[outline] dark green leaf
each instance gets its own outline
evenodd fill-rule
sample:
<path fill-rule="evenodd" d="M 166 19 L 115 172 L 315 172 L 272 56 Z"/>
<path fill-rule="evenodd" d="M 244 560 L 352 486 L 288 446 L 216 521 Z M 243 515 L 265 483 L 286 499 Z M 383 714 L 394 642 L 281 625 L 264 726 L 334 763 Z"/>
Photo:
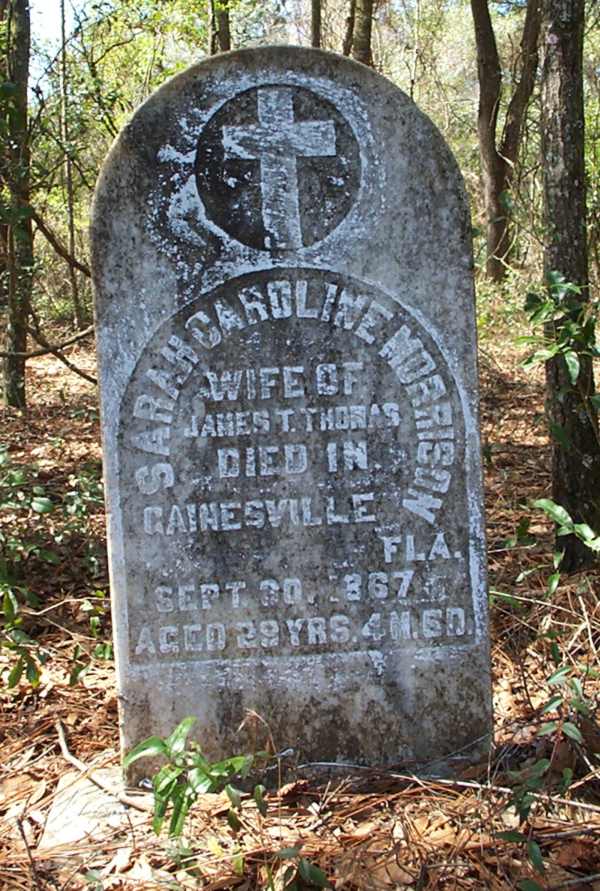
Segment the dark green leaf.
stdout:
<path fill-rule="evenodd" d="M 52 501 L 45 497 L 34 497 L 31 502 L 31 507 L 33 511 L 40 514 L 44 514 L 49 513 L 53 510 L 54 506 Z"/>
<path fill-rule="evenodd" d="M 567 721 L 562 728 L 564 733 L 569 737 L 575 741 L 581 744 L 583 743 L 583 738 L 581 733 L 577 726 Z"/>
<path fill-rule="evenodd" d="M 560 572 L 555 572 L 549 577 L 548 582 L 547 593 L 550 597 L 555 593 L 558 587 L 560 580 L 561 576 Z"/>
<path fill-rule="evenodd" d="M 236 832 L 240 830 L 242 826 L 241 822 L 233 809 L 230 809 L 227 814 L 227 821 L 232 830 Z"/>
<path fill-rule="evenodd" d="M 208 775 L 203 767 L 196 767 L 188 771 L 188 781 L 195 792 L 199 794 L 214 791 L 214 782 L 210 776 Z"/>
<path fill-rule="evenodd" d="M 558 525 L 572 528 L 573 524 L 571 517 L 565 509 L 550 499 L 539 499 L 533 502 L 534 507 L 542 510 Z"/>
<path fill-rule="evenodd" d="M 17 85 L 13 82 L 9 81 L 5 81 L 0 84 L 0 98 L 7 98 L 16 96 L 18 90 Z"/>
<path fill-rule="evenodd" d="M 300 847 L 288 847 L 279 850 L 275 854 L 276 857 L 283 860 L 288 859 L 294 859 L 299 855 L 300 851 Z"/>
<path fill-rule="evenodd" d="M 543 875 L 545 869 L 542 854 L 538 843 L 533 840 L 530 840 L 527 845 L 527 850 L 529 859 L 536 871 Z"/>
<path fill-rule="evenodd" d="M 69 677 L 69 685 L 74 686 L 80 679 L 89 669 L 89 665 L 81 664 L 77 663 L 72 666 L 71 671 Z"/>
<path fill-rule="evenodd" d="M 563 769 L 562 774 L 561 792 L 564 794 L 567 790 L 571 783 L 573 778 L 573 769 L 568 767 Z"/>
<path fill-rule="evenodd" d="M 94 657 L 101 660 L 112 660 L 114 656 L 113 645 L 109 642 L 104 642 L 96 645 L 93 651 Z"/>
<path fill-rule="evenodd" d="M 246 775 L 254 760 L 252 756 L 235 756 L 210 765 L 211 774 L 215 776 L 227 777 L 236 774 Z"/>
<path fill-rule="evenodd" d="M 229 784 L 225 785 L 225 791 L 233 807 L 238 810 L 241 808 L 241 799 L 242 793 L 237 789 Z"/>
<path fill-rule="evenodd" d="M 260 814 L 264 817 L 267 813 L 267 803 L 264 798 L 265 788 L 263 785 L 257 784 L 253 791 L 253 798 L 256 804 Z"/>
<path fill-rule="evenodd" d="M 299 869 L 299 873 L 302 879 L 310 884 L 319 888 L 324 888 L 329 887 L 329 883 L 324 872 L 318 867 L 305 858 L 301 858 L 298 865 Z"/>
<path fill-rule="evenodd" d="M 547 682 L 548 684 L 561 685 L 565 683 L 571 671 L 571 666 L 568 665 L 560 667 L 548 677 Z"/>
<path fill-rule="evenodd" d="M 543 776 L 549 768 L 551 763 L 549 759 L 544 758 L 539 760 L 527 770 L 532 776 L 539 777 Z"/>
<path fill-rule="evenodd" d="M 164 741 L 159 736 L 152 736 L 141 742 L 128 753 L 123 761 L 123 765 L 125 769 L 140 758 L 167 754 L 167 748 Z"/>
<path fill-rule="evenodd" d="M 196 796 L 189 787 L 180 786 L 175 789 L 171 798 L 173 805 L 173 811 L 171 817 L 169 828 L 169 835 L 173 837 L 179 837 L 183 830 L 185 819 Z"/>
<path fill-rule="evenodd" d="M 555 441 L 565 450 L 570 450 L 572 445 L 567 433 L 562 426 L 550 421 L 549 426 L 550 432 Z"/>
<path fill-rule="evenodd" d="M 169 802 L 169 797 L 155 797 L 155 808 L 153 817 L 152 828 L 156 835 L 160 833 L 165 817 Z"/>
<path fill-rule="evenodd" d="M 11 589 L 7 589 L 4 594 L 3 601 L 3 606 L 2 610 L 6 620 L 9 624 L 14 622 L 19 609 L 19 605 L 16 597 Z"/>
<path fill-rule="evenodd" d="M 165 741 L 166 746 L 171 756 L 184 751 L 187 738 L 193 726 L 196 722 L 196 718 L 192 716 L 188 716 L 182 720 L 169 737 Z"/>
<path fill-rule="evenodd" d="M 581 682 L 578 678 L 575 677 L 568 680 L 568 684 L 575 694 L 575 695 L 581 699 L 583 698 L 583 688 Z"/>
<path fill-rule="evenodd" d="M 15 664 L 8 675 L 7 684 L 9 688 L 15 687 L 19 682 L 21 678 L 23 672 L 24 666 L 24 660 L 21 656 Z"/>
<path fill-rule="evenodd" d="M 183 772 L 183 768 L 175 766 L 171 764 L 167 764 L 160 769 L 154 776 L 152 782 L 155 795 L 162 796 L 170 794 L 170 790 L 177 784 L 177 780 Z"/>
<path fill-rule="evenodd" d="M 515 830 L 509 830 L 495 833 L 495 836 L 500 839 L 508 842 L 519 843 L 523 843 L 527 841 L 527 836 Z"/>
<path fill-rule="evenodd" d="M 39 686 L 40 680 L 40 675 L 38 667 L 34 661 L 34 660 L 30 658 L 26 658 L 26 678 L 31 685 L 34 690 Z"/>
<path fill-rule="evenodd" d="M 572 384 L 575 385 L 579 376 L 580 370 L 580 361 L 576 352 L 570 350 L 563 354 L 569 375 Z"/>
<path fill-rule="evenodd" d="M 555 711 L 563 702 L 563 697 L 561 694 L 557 694 L 550 699 L 546 704 L 542 710 L 542 714 L 545 714 L 551 711 Z"/>
<path fill-rule="evenodd" d="M 542 736 L 547 735 L 556 731 L 558 727 L 558 722 L 554 721 L 555 722 L 551 722 L 543 724 L 538 731 L 537 735 Z"/>

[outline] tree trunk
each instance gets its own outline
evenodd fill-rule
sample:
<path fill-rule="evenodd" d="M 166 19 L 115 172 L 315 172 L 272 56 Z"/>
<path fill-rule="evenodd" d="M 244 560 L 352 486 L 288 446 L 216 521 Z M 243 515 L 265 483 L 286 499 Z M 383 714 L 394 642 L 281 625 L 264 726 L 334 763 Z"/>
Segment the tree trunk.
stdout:
<path fill-rule="evenodd" d="M 588 299 L 588 266 L 586 236 L 586 209 L 584 147 L 583 66 L 584 0 L 545 0 L 543 30 L 544 55 L 542 77 L 542 143 L 545 229 L 544 270 L 547 282 L 553 272 L 582 289 L 575 310 L 553 326 L 547 333 L 553 336 L 573 315 L 580 316 Z M 547 416 L 553 430 L 560 430 L 560 442 L 553 440 L 552 482 L 553 499 L 567 510 L 575 522 L 584 522 L 600 533 L 600 453 L 597 418 L 591 399 L 594 394 L 594 377 L 590 357 L 580 354 L 580 372 L 576 384 L 572 384 L 564 358 L 559 355 L 551 359 L 546 366 L 547 394 Z M 569 572 L 592 563 L 593 553 L 574 536 L 559 538 L 558 545 L 566 550 L 562 566 Z"/>
<path fill-rule="evenodd" d="M 25 375 L 25 358 L 16 354 L 26 352 L 33 265 L 33 243 L 29 200 L 30 180 L 30 165 L 27 94 L 30 50 L 30 13 L 28 0 L 8 0 L 0 10 L 6 14 L 6 39 L 4 63 L 8 83 L 12 84 L 12 92 L 4 101 L 2 110 L 7 136 L 2 163 L 2 180 L 9 197 L 8 217 L 5 222 L 6 268 L 8 311 L 5 350 L 9 354 L 3 361 L 2 385 L 4 398 L 8 405 L 19 408 L 26 408 Z"/>
<path fill-rule="evenodd" d="M 231 48 L 231 38 L 229 8 L 229 0 L 209 0 L 209 51 L 211 56 L 221 52 L 229 51 Z"/>
<path fill-rule="evenodd" d="M 356 0 L 355 4 L 353 30 L 352 43 L 352 57 L 357 61 L 370 66 L 372 65 L 371 37 L 372 37 L 372 24 L 374 8 L 374 0 Z"/>
<path fill-rule="evenodd" d="M 511 244 L 510 222 L 506 194 L 511 186 L 521 141 L 523 123 L 534 84 L 538 61 L 537 52 L 540 24 L 540 0 L 528 0 L 521 46 L 521 75 L 508 106 L 503 134 L 499 148 L 497 142 L 498 117 L 502 92 L 502 70 L 487 0 L 470 0 L 475 30 L 479 87 L 478 135 L 486 215 L 486 274 L 491 280 L 500 281 L 505 275 Z"/>
<path fill-rule="evenodd" d="M 350 56 L 352 49 L 355 16 L 356 4 L 356 0 L 350 0 L 348 16 L 346 20 L 346 27 L 342 51 L 344 56 Z"/>
<path fill-rule="evenodd" d="M 311 0 L 311 46 L 315 48 L 321 48 L 321 0 Z"/>
<path fill-rule="evenodd" d="M 75 230 L 73 176 L 71 154 L 71 148 L 69 142 L 68 99 L 68 87 L 66 53 L 66 39 L 65 0 L 61 0 L 60 5 L 61 27 L 61 37 L 62 43 L 60 65 L 61 113 L 61 138 L 63 143 L 64 159 L 64 183 L 66 195 L 68 226 L 68 251 L 71 256 L 75 256 Z M 68 269 L 75 320 L 76 330 L 83 330 L 86 323 L 80 297 L 76 269 L 69 263 Z"/>

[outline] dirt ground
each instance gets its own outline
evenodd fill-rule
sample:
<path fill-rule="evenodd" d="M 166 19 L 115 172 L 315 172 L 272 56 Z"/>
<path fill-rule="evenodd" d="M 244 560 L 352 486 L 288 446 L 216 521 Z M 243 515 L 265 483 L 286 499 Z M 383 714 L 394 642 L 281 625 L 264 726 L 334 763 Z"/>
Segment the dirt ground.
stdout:
<path fill-rule="evenodd" d="M 542 379 L 519 368 L 517 350 L 488 336 L 482 341 L 481 366 L 496 740 L 488 759 L 455 780 L 426 781 L 389 772 L 357 771 L 350 777 L 337 773 L 320 786 L 302 774 L 268 795 L 266 816 L 248 795 L 243 801 L 237 830 L 227 823 L 228 800 L 222 795 L 201 795 L 179 841 L 151 832 L 151 794 L 139 794 L 124 805 L 115 793 L 98 792 L 114 811 L 101 832 L 64 842 L 49 835 L 49 813 L 60 801 L 60 792 L 86 774 L 105 786 L 118 765 L 117 703 L 111 654 L 98 415 L 95 388 L 48 355 L 28 363 L 28 414 L 0 409 L 0 442 L 9 448 L 0 471 L 0 494 L 9 485 L 52 502 L 51 512 L 36 511 L 27 500 L 0 509 L 0 542 L 20 568 L 19 627 L 34 642 L 22 644 L 35 666 L 15 681 L 16 652 L 0 649 L 4 687 L 0 701 L 0 889 L 225 889 L 284 888 L 294 874 L 299 889 L 323 885 L 320 868 L 335 889 L 575 889 L 600 889 L 600 731 L 594 715 L 600 689 L 597 676 L 600 635 L 599 573 L 556 577 L 550 523 L 531 501 L 549 495 L 549 452 L 544 425 Z M 79 345 L 68 352 L 71 361 L 94 375 L 92 347 Z M 61 822 L 67 826 L 81 819 L 67 807 Z M 551 721 L 550 733 L 538 732 Z"/>

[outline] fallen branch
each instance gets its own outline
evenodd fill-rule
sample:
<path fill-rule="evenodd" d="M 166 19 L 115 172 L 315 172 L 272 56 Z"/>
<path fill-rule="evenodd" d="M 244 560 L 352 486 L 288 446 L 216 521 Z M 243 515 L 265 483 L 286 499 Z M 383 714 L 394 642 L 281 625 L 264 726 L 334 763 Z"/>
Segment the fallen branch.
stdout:
<path fill-rule="evenodd" d="M 55 726 L 58 736 L 61 752 L 66 761 L 75 767 L 100 789 L 115 798 L 123 804 L 134 808 L 143 812 L 151 812 L 154 808 L 149 802 L 142 800 L 138 800 L 122 793 L 115 791 L 110 784 L 101 779 L 87 766 L 77 758 L 69 751 L 63 727 L 60 721 L 56 721 Z"/>
<path fill-rule="evenodd" d="M 297 770 L 321 768 L 370 772 L 372 776 L 384 777 L 431 787 L 435 785 L 458 788 L 463 788 L 503 795 L 513 795 L 515 790 L 509 787 L 499 786 L 492 783 L 478 783 L 474 781 L 465 781 L 435 777 L 427 778 L 409 774 L 402 774 L 351 763 L 337 762 L 309 762 L 298 765 Z M 593 805 L 588 803 L 543 793 L 528 792 L 534 800 L 547 803 L 560 805 L 599 814 L 600 806 Z"/>

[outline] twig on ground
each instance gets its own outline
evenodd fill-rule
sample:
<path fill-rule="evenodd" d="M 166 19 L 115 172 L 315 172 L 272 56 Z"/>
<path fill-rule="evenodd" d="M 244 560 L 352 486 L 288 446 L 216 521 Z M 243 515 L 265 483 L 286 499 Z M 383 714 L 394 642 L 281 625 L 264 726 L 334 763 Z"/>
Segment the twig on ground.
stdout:
<path fill-rule="evenodd" d="M 561 891 L 561 889 L 571 888 L 587 884 L 600 878 L 600 872 L 585 876 L 581 876 L 577 878 L 568 880 L 554 885 L 548 886 L 547 891 Z"/>
<path fill-rule="evenodd" d="M 150 812 L 154 809 L 150 803 L 142 800 L 138 800 L 127 795 L 118 792 L 108 783 L 104 781 L 94 774 L 93 770 L 78 759 L 69 751 L 66 740 L 64 730 L 60 721 L 56 721 L 55 726 L 58 736 L 59 743 L 62 755 L 67 761 L 75 767 L 99 788 L 110 795 L 115 798 L 123 804 L 144 812 Z"/>
<path fill-rule="evenodd" d="M 322 768 L 344 770 L 368 771 L 373 776 L 381 776 L 406 782 L 426 784 L 430 787 L 438 785 L 449 787 L 471 789 L 494 794 L 512 795 L 514 790 L 508 787 L 491 784 L 442 778 L 420 778 L 414 775 L 379 770 L 361 765 L 342 762 L 308 762 L 298 766 L 299 770 L 309 768 Z M 600 806 L 543 793 L 530 792 L 531 797 L 537 801 L 574 808 L 600 814 Z"/>
<path fill-rule="evenodd" d="M 22 823 L 22 817 L 18 816 L 16 819 L 17 826 L 25 849 L 28 861 L 32 888 L 38 889 L 38 891 L 42 891 L 29 845 Z"/>

